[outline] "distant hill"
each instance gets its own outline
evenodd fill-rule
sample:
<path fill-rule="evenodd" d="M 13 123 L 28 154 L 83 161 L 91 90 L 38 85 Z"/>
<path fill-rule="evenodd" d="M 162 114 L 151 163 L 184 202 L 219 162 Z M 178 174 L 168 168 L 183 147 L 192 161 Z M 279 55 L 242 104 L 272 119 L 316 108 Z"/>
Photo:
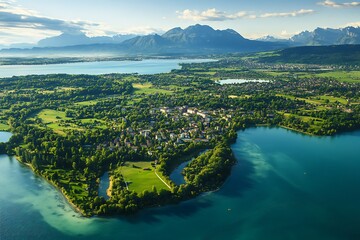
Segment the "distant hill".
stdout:
<path fill-rule="evenodd" d="M 38 42 L 37 47 L 62 47 L 78 45 L 102 44 L 115 44 L 120 43 L 126 40 L 136 37 L 137 36 L 132 34 L 124 35 L 116 35 L 112 37 L 105 36 L 93 37 L 89 37 L 84 34 L 85 33 L 80 32 L 78 33 L 71 34 L 67 33 L 64 33 L 58 36 L 46 38 Z"/>
<path fill-rule="evenodd" d="M 360 45 L 335 45 L 331 46 L 311 46 L 295 47 L 277 51 L 273 54 L 269 56 L 260 56 L 258 60 L 261 62 L 282 63 L 289 63 L 312 64 L 323 64 L 346 65 L 360 65 Z"/>
<path fill-rule="evenodd" d="M 318 28 L 313 31 L 305 31 L 293 36 L 290 41 L 296 45 L 305 46 L 317 46 L 332 45 L 355 44 L 360 44 L 360 27 L 347 27 L 345 28 L 337 29 L 325 28 L 327 29 L 322 28 Z"/>
<path fill-rule="evenodd" d="M 117 37 L 110 39 L 89 38 L 83 34 L 74 35 L 64 34 L 56 37 L 45 39 L 39 42 L 38 47 L 27 50 L 19 49 L 4 49 L 0 51 L 0 55 L 32 55 L 36 56 L 53 55 L 58 55 L 85 56 L 94 54 L 111 55 L 201 55 L 214 54 L 241 53 L 273 50 L 288 47 L 286 43 L 256 41 L 252 40 L 246 39 L 235 31 L 230 29 L 224 30 L 216 30 L 206 25 L 194 25 L 184 29 L 176 28 L 170 30 L 161 36 L 156 34 L 144 36 L 138 36 L 122 41 L 125 38 Z"/>

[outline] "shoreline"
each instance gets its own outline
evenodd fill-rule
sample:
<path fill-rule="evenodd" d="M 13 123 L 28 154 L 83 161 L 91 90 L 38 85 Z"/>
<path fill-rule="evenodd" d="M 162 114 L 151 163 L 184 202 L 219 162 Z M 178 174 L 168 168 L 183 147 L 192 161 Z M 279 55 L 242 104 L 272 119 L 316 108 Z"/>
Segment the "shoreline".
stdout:
<path fill-rule="evenodd" d="M 109 176 L 109 186 L 106 191 L 107 196 L 110 198 L 112 193 L 113 183 L 113 181 L 112 176 Z"/>
<path fill-rule="evenodd" d="M 77 213 L 81 214 L 82 217 L 91 217 L 87 214 L 72 202 L 65 192 L 62 191 L 61 188 L 52 181 L 46 178 L 37 172 L 30 163 L 25 163 L 20 160 L 20 157 L 16 156 L 14 156 L 17 161 L 21 164 L 31 169 L 33 173 L 34 174 L 40 177 L 46 181 L 52 186 L 53 186 L 55 190 L 59 192 L 66 201 L 67 202 L 68 202 L 71 208 Z"/>
<path fill-rule="evenodd" d="M 313 137 L 319 136 L 317 137 L 326 136 L 333 136 L 331 135 L 317 135 L 310 133 L 295 129 L 295 128 L 288 127 L 283 125 L 278 125 L 262 124 L 255 124 L 255 127 L 267 127 L 271 128 L 273 127 L 277 127 L 293 131 L 297 133 L 299 133 L 309 136 L 315 136 Z M 245 130 L 248 128 L 245 128 L 241 130 Z"/>
<path fill-rule="evenodd" d="M 332 136 L 330 135 L 315 135 L 311 133 L 304 132 L 304 131 L 297 130 L 293 128 L 281 125 L 278 125 L 279 127 L 289 130 L 299 133 L 309 136 L 315 136 L 313 137 L 320 136 L 318 137 L 323 136 Z"/>

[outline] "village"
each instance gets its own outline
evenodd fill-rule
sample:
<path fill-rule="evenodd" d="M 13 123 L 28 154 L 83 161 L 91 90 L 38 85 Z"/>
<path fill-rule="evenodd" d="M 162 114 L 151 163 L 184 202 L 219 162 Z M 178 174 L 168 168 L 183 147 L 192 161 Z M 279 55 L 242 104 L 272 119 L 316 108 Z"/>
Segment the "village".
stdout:
<path fill-rule="evenodd" d="M 136 152 L 144 151 L 148 155 L 153 155 L 155 151 L 160 151 L 165 148 L 168 150 L 172 148 L 176 148 L 187 145 L 191 143 L 202 143 L 206 144 L 216 139 L 227 131 L 230 125 L 229 122 L 233 116 L 229 110 L 222 109 L 216 110 L 202 110 L 195 108 L 191 108 L 186 106 L 172 108 L 168 107 L 152 108 L 149 111 L 151 117 L 147 123 L 147 128 L 136 128 L 128 127 L 120 131 L 120 135 L 111 141 L 100 144 L 97 146 L 97 150 L 101 150 L 103 148 L 108 148 L 113 151 L 116 148 L 129 148 Z M 156 127 L 157 122 L 153 119 L 161 113 L 168 121 L 160 128 Z M 172 123 L 177 123 L 183 125 L 180 127 L 174 128 Z M 128 121 L 124 117 L 122 121 Z"/>

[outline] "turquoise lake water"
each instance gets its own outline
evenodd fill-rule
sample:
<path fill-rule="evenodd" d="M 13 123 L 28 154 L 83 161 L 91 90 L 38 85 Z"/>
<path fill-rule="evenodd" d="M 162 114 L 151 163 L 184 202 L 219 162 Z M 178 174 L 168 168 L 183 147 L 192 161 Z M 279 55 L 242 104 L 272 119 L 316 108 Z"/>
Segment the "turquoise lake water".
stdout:
<path fill-rule="evenodd" d="M 128 73 L 151 74 L 164 73 L 169 72 L 173 69 L 180 69 L 179 63 L 196 63 L 214 61 L 209 59 L 166 59 L 162 60 L 156 59 L 148 59 L 141 61 L 111 61 L 89 62 L 70 63 L 60 64 L 36 65 L 6 65 L 0 66 L 0 77 L 6 77 L 30 75 L 57 74 L 89 74 L 94 75 L 116 73 Z"/>
<path fill-rule="evenodd" d="M 34 175 L 28 168 L 21 165 L 13 158 L 4 155 L 0 156 L 0 240 L 22 239 L 197 239 L 282 240 L 302 239 L 331 240 L 356 240 L 360 239 L 360 131 L 346 133 L 333 137 L 315 137 L 307 136 L 279 128 L 252 128 L 238 133 L 237 142 L 232 147 L 238 162 L 234 167 L 231 175 L 219 191 L 204 194 L 198 198 L 176 205 L 144 210 L 133 216 L 113 218 L 83 218 L 73 211 L 59 192 L 42 179 Z M 9 136 L 0 135 L 0 140 L 5 141 Z"/>
<path fill-rule="evenodd" d="M 99 196 L 105 197 L 104 198 L 104 199 L 108 199 L 109 198 L 107 194 L 107 189 L 108 189 L 110 185 L 109 172 L 105 172 L 100 178 L 99 188 L 98 190 Z"/>
<path fill-rule="evenodd" d="M 182 174 L 183 169 L 190 163 L 193 159 L 182 163 L 177 167 L 173 170 L 169 177 L 170 177 L 171 181 L 178 185 L 184 184 L 185 182 L 184 176 Z"/>

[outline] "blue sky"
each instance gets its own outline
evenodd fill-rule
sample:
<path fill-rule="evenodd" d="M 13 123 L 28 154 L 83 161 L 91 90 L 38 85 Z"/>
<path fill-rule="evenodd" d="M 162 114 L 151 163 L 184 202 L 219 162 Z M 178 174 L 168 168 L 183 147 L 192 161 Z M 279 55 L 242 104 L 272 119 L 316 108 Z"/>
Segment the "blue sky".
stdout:
<path fill-rule="evenodd" d="M 129 33 L 146 34 L 155 32 L 160 33 L 175 27 L 179 26 L 184 28 L 197 23 L 209 25 L 217 29 L 224 29 L 231 28 L 248 38 L 255 38 L 267 35 L 271 35 L 285 38 L 304 30 L 312 30 L 318 27 L 340 28 L 349 25 L 360 26 L 360 1 L 321 0 L 225 0 L 131 0 L 127 1 L 117 0 L 0 0 L 0 44 L 5 44 L 25 42 L 33 43 L 45 37 L 58 35 L 64 32 L 83 32 L 90 36 L 103 35 L 113 35 L 119 33 Z"/>

